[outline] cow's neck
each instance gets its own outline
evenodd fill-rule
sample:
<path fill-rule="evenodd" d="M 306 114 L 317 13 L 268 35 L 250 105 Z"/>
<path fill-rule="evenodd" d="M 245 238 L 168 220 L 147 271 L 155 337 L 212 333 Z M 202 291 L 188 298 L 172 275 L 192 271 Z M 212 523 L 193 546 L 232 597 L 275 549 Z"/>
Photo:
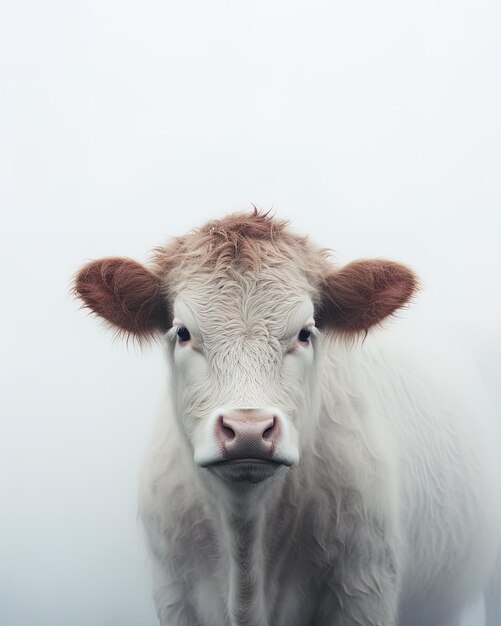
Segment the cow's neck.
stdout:
<path fill-rule="evenodd" d="M 266 556 L 268 548 L 265 544 L 265 532 L 268 517 L 275 508 L 273 504 L 280 495 L 282 480 L 273 485 L 252 486 L 237 491 L 224 490 L 219 501 L 219 512 L 226 537 L 224 544 L 227 548 L 228 568 L 228 606 L 233 626 L 265 626 L 272 607 L 268 606 L 269 600 L 268 590 L 271 573 L 268 568 Z"/>
<path fill-rule="evenodd" d="M 258 626 L 266 622 L 266 600 L 262 582 L 265 578 L 264 565 L 263 526 L 262 514 L 251 518 L 231 517 L 226 520 L 227 527 L 229 554 L 229 571 L 228 606 L 232 621 L 237 626 Z"/>

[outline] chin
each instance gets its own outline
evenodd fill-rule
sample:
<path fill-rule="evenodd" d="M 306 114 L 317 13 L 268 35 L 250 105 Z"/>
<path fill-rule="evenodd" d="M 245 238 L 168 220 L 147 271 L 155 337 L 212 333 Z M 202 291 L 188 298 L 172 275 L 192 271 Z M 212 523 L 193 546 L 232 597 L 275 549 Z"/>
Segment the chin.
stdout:
<path fill-rule="evenodd" d="M 207 467 L 210 472 L 228 483 L 240 483 L 257 484 L 269 479 L 278 474 L 287 466 L 282 463 L 274 461 L 248 458 L 248 459 L 228 460 L 217 462 Z"/>

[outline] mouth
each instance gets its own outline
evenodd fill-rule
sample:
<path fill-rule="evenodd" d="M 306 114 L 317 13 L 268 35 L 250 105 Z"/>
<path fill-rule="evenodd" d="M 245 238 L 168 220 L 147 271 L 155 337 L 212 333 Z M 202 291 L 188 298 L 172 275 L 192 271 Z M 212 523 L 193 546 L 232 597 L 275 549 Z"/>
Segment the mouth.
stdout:
<path fill-rule="evenodd" d="M 219 461 L 207 466 L 207 469 L 228 482 L 246 483 L 257 484 L 273 476 L 280 468 L 285 466 L 284 464 L 276 461 L 251 458 L 245 458 L 241 459 L 236 459 Z"/>

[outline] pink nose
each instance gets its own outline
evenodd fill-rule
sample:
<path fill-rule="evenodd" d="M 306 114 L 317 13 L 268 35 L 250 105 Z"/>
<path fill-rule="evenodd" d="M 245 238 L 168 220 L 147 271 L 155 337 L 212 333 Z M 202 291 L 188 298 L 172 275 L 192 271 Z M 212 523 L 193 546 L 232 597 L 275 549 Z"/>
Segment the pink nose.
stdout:
<path fill-rule="evenodd" d="M 275 415 L 258 410 L 250 409 L 239 409 L 220 415 L 216 424 L 216 439 L 222 450 L 224 456 L 226 460 L 247 459 L 257 459 L 268 460 L 272 457 L 280 435 L 280 427 L 279 422 Z"/>

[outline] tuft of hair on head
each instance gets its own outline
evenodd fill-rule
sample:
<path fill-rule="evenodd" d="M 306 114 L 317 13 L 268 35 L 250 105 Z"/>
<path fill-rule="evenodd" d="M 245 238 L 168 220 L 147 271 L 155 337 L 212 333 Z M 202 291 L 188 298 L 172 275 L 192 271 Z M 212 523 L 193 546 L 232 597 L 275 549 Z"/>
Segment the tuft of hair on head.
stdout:
<path fill-rule="evenodd" d="M 200 233 L 207 233 L 216 239 L 221 239 L 237 243 L 243 240 L 273 241 L 284 232 L 288 222 L 284 220 L 278 220 L 271 215 L 271 211 L 261 212 L 254 206 L 252 213 L 237 213 L 229 215 L 222 219 L 209 221 L 204 227 L 200 229 Z"/>
<path fill-rule="evenodd" d="M 316 247 L 310 244 L 307 237 L 298 235 L 289 229 L 289 221 L 277 219 L 270 211 L 262 212 L 255 208 L 252 212 L 234 213 L 220 219 L 210 221 L 201 227 L 194 229 L 185 235 L 170 241 L 167 245 L 155 248 L 152 263 L 155 272 L 165 277 L 175 270 L 178 275 L 184 272 L 184 268 L 189 267 L 188 271 L 214 271 L 236 267 L 258 273 L 264 264 L 296 263 L 316 283 L 317 277 L 322 273 L 319 267 L 319 253 Z"/>
<path fill-rule="evenodd" d="M 132 338 L 140 343 L 151 341 L 161 333 L 167 331 L 169 318 L 167 303 L 161 294 L 159 278 L 147 268 L 132 259 L 113 257 L 91 261 L 79 270 L 73 279 L 72 288 L 73 295 L 83 302 L 83 306 L 106 321 L 128 340 Z"/>
<path fill-rule="evenodd" d="M 361 333 L 367 334 L 369 329 L 380 324 L 383 320 L 392 315 L 398 310 L 408 305 L 420 287 L 419 280 L 411 269 L 402 264 L 382 259 L 368 259 L 355 261 L 327 275 L 321 288 L 321 298 L 316 316 L 319 327 L 336 333 L 345 337 L 354 337 Z"/>

